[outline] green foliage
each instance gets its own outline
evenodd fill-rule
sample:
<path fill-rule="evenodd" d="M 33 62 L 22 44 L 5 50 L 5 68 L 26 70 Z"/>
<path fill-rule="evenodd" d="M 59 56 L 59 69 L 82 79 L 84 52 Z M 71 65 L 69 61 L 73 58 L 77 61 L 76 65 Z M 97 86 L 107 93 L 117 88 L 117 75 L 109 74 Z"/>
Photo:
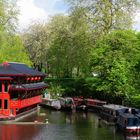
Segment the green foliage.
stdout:
<path fill-rule="evenodd" d="M 59 92 L 59 95 L 76 96 L 81 95 L 85 97 L 91 97 L 96 98 L 110 102 L 120 104 L 126 101 L 130 101 L 131 97 L 139 94 L 140 82 L 140 39 L 140 35 L 130 30 L 125 29 L 131 29 L 133 16 L 138 6 L 138 0 L 127 0 L 123 1 L 119 0 L 81 0 L 66 0 L 70 5 L 70 10 L 69 15 L 56 15 L 50 18 L 49 22 L 45 24 L 41 23 L 36 23 L 32 25 L 21 35 L 24 45 L 35 68 L 39 70 L 43 70 L 48 73 L 49 77 L 53 77 L 53 79 L 45 79 L 49 84 L 49 88 L 54 95 L 56 97 Z M 3 40 L 1 35 L 0 40 Z"/>
<path fill-rule="evenodd" d="M 98 77 L 101 81 L 99 87 L 98 85 L 97 90 L 102 91 L 106 93 L 113 94 L 114 96 L 118 95 L 119 96 L 125 95 L 126 97 L 136 92 L 135 85 L 135 67 L 140 59 L 139 53 L 140 53 L 138 42 L 138 40 L 135 33 L 131 31 L 114 31 L 109 34 L 98 41 L 98 42 L 95 46 L 92 52 L 92 56 L 91 60 L 92 70 L 94 73 L 98 73 Z"/>
<path fill-rule="evenodd" d="M 1 55 L 0 61 L 1 63 L 5 61 L 12 62 L 19 62 L 24 63 L 28 65 L 31 65 L 31 61 L 30 61 L 28 56 L 24 48 L 20 38 L 17 36 L 13 36 L 15 35 L 10 36 L 6 35 L 8 36 L 5 36 L 5 40 L 6 39 L 2 45 L 0 49 Z"/>
<path fill-rule="evenodd" d="M 60 92 L 61 94 L 59 95 L 66 96 L 80 96 L 89 97 L 93 97 L 97 98 L 98 94 L 96 94 L 96 87 L 93 85 L 96 84 L 96 80 L 97 79 L 89 78 L 85 79 L 81 78 L 58 78 L 60 79 L 56 78 L 46 78 L 45 81 L 49 85 L 48 88 L 50 90 L 54 87 L 61 87 L 61 92 Z M 92 80 L 92 82 L 94 81 L 95 83 L 91 83 Z"/>
<path fill-rule="evenodd" d="M 21 40 L 18 35 L 15 34 L 15 28 L 17 23 L 17 19 L 18 11 L 16 7 L 16 2 L 14 1 L 0 0 L 0 44 L 0 62 L 6 61 L 19 62 L 26 63 L 27 65 L 31 65 L 31 63 L 25 50 L 21 41 Z"/>
<path fill-rule="evenodd" d="M 129 102 L 130 102 L 130 106 L 137 108 L 140 108 L 140 95 L 134 95 L 136 96 L 132 96 Z"/>
<path fill-rule="evenodd" d="M 116 0 L 64 0 L 70 5 L 71 11 L 76 10 L 80 8 L 84 9 L 83 12 L 84 12 L 83 14 L 87 19 L 87 25 L 88 23 L 91 27 L 93 31 L 93 33 L 96 33 L 95 37 L 96 36 L 100 36 L 103 34 L 105 34 L 114 29 L 130 29 L 132 24 L 132 21 L 134 14 L 138 8 L 139 2 L 138 0 Z"/>
<path fill-rule="evenodd" d="M 10 33 L 16 32 L 15 31 L 17 23 L 18 10 L 16 6 L 16 1 L 14 0 L 15 1 L 11 0 L 0 0 L 0 30 L 3 31 Z"/>
<path fill-rule="evenodd" d="M 45 71 L 46 70 L 47 60 L 48 56 L 47 58 L 47 52 L 49 44 L 49 39 L 48 41 L 49 36 L 47 27 L 45 25 L 38 23 L 34 23 L 33 25 L 29 26 L 29 27 L 21 36 L 24 46 L 29 55 L 29 57 L 33 64 L 34 68 L 38 69 L 39 71 L 43 70 L 43 67 Z"/>

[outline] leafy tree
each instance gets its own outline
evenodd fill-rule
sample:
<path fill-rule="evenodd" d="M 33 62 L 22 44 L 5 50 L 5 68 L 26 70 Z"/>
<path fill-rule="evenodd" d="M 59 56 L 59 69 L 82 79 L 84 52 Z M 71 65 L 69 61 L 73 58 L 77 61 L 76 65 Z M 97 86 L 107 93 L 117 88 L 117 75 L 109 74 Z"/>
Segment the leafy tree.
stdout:
<path fill-rule="evenodd" d="M 89 32 L 87 32 L 88 28 L 87 25 L 82 17 L 79 16 L 79 20 L 75 20 L 78 16 L 73 13 L 69 16 L 58 15 L 53 17 L 50 22 L 49 25 L 49 27 L 51 31 L 51 42 L 49 52 L 48 54 L 49 56 L 48 62 L 52 72 L 58 77 L 70 77 L 81 76 L 86 74 L 88 70 L 87 71 L 88 59 L 88 55 L 90 51 L 90 44 L 89 40 L 90 36 Z M 80 24 L 81 26 L 78 25 Z"/>
<path fill-rule="evenodd" d="M 5 31 L 10 33 L 13 32 L 11 33 L 15 32 L 16 27 L 17 23 L 17 19 L 18 11 L 16 4 L 16 0 L 12 1 L 14 0 L 0 0 L 0 30 Z"/>
<path fill-rule="evenodd" d="M 43 68 L 43 67 L 45 68 L 47 64 L 47 50 L 49 45 L 48 41 L 49 42 L 48 38 L 49 35 L 47 31 L 48 31 L 46 26 L 42 24 L 38 23 L 36 23 L 34 24 L 29 26 L 29 27 L 21 36 L 21 37 L 23 41 L 23 43 L 26 49 L 33 64 L 34 68 L 38 69 L 40 72 Z"/>
<path fill-rule="evenodd" d="M 15 30 L 17 22 L 17 18 L 18 12 L 16 5 L 16 1 L 9 0 L 11 1 L 4 0 L 0 0 L 0 44 L 1 42 L 0 51 L 0 62 L 7 61 L 11 61 L 22 62 L 27 64 L 30 65 L 31 63 L 21 41 L 21 40 L 18 35 L 15 34 Z"/>
<path fill-rule="evenodd" d="M 136 82 L 134 76 L 135 78 L 135 67 L 139 61 L 140 60 L 140 56 L 139 55 L 140 51 L 138 43 L 138 38 L 137 38 L 135 33 L 131 31 L 122 31 L 118 30 L 118 31 L 111 32 L 111 33 L 104 37 L 100 40 L 98 42 L 95 46 L 92 52 L 92 56 L 91 60 L 92 70 L 93 73 L 97 73 L 100 80 L 100 85 L 98 85 L 97 90 L 102 91 L 111 95 L 117 96 L 121 96 L 123 95 L 126 97 L 130 97 L 131 93 L 133 95 L 136 91 L 135 86 Z"/>
<path fill-rule="evenodd" d="M 28 65 L 31 65 L 31 61 L 30 61 L 28 56 L 25 50 L 25 48 L 24 48 L 20 38 L 18 37 L 20 36 L 7 36 L 9 35 L 5 36 L 5 40 L 3 45 L 0 49 L 1 55 L 0 62 L 6 61 L 13 62 L 17 62 L 24 63 Z"/>
<path fill-rule="evenodd" d="M 82 8 L 84 12 L 85 17 L 87 17 L 87 22 L 91 27 L 91 28 L 96 35 L 100 36 L 101 34 L 105 34 L 114 29 L 127 29 L 131 28 L 134 15 L 137 9 L 139 4 L 138 0 L 66 0 L 69 4 L 71 8 L 71 11 L 76 10 L 74 9 Z"/>

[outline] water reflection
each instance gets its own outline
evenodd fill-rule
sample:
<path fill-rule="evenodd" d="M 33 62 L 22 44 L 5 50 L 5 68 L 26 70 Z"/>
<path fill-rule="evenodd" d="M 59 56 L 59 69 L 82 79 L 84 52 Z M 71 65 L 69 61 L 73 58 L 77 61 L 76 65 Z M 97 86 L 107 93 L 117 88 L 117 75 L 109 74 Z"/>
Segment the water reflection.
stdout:
<path fill-rule="evenodd" d="M 48 121 L 48 124 L 44 124 L 40 125 L 36 124 L 37 123 L 31 125 L 15 124 L 11 124 L 7 125 L 1 124 L 0 127 L 0 140 L 125 140 L 124 135 L 119 132 L 117 132 L 115 127 L 108 126 L 104 124 L 100 121 L 98 116 L 92 113 L 86 113 L 80 112 L 76 113 L 68 112 L 63 112 L 51 111 L 43 109 L 42 108 L 41 113 L 42 115 L 38 116 L 37 113 L 22 120 L 22 122 L 32 122 L 36 121 L 40 122 L 44 122 Z"/>

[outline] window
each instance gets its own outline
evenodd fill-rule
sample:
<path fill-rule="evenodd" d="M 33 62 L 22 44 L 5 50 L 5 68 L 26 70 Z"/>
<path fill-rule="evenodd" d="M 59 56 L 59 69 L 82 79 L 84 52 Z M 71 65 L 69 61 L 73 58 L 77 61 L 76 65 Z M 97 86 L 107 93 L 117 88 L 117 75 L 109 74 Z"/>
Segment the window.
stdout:
<path fill-rule="evenodd" d="M 8 83 L 5 83 L 4 90 L 6 92 L 8 92 Z"/>
<path fill-rule="evenodd" d="M 11 91 L 10 93 L 10 97 L 12 100 L 16 100 L 18 97 L 18 92 L 16 91 Z"/>
<path fill-rule="evenodd" d="M 6 98 L 4 101 L 4 109 L 8 109 L 8 100 Z"/>

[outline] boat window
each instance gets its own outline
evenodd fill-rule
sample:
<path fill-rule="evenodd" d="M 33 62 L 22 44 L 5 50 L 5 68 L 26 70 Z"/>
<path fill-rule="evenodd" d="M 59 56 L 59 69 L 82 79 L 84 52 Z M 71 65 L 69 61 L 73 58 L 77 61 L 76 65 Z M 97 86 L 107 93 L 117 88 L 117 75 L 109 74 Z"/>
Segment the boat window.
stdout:
<path fill-rule="evenodd" d="M 2 99 L 0 99 L 0 110 L 2 107 Z"/>
<path fill-rule="evenodd" d="M 129 119 L 128 120 L 128 124 L 126 125 L 131 126 L 136 126 L 138 123 L 138 119 L 136 118 L 131 118 Z"/>
<path fill-rule="evenodd" d="M 5 83 L 4 90 L 6 92 L 8 92 L 8 83 Z"/>
<path fill-rule="evenodd" d="M 138 123 L 138 119 L 135 118 L 133 122 L 133 123 L 135 127 Z"/>
<path fill-rule="evenodd" d="M 119 116 L 119 111 L 117 109 L 116 114 L 116 116 Z"/>
<path fill-rule="evenodd" d="M 2 83 L 0 81 L 0 92 L 2 92 Z"/>
<path fill-rule="evenodd" d="M 4 101 L 4 109 L 8 109 L 8 100 L 6 98 Z"/>

